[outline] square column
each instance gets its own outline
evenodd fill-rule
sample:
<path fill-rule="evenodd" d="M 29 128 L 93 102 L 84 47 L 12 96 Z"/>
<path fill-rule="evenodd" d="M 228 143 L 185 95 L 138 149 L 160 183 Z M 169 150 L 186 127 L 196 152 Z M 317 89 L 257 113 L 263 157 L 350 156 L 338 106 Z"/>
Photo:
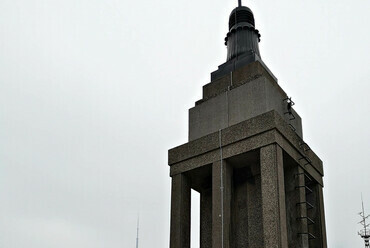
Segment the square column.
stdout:
<path fill-rule="evenodd" d="M 212 170 L 212 248 L 229 248 L 230 246 L 231 207 L 231 198 L 232 176 L 232 167 L 225 161 L 218 161 L 213 163 Z"/>
<path fill-rule="evenodd" d="M 262 214 L 263 230 L 264 244 L 264 248 L 288 248 L 287 235 L 286 210 L 285 201 L 284 176 L 283 159 L 282 149 L 276 143 L 260 148 L 261 183 L 262 199 Z"/>
<path fill-rule="evenodd" d="M 170 248 L 190 248 L 190 232 L 191 224 L 190 226 L 191 218 L 191 189 L 188 180 L 184 174 L 178 174 L 172 177 L 171 207 L 171 219 Z"/>
<path fill-rule="evenodd" d="M 200 196 L 200 248 L 212 248 L 212 190 L 210 187 L 209 189 L 203 190 L 201 191 Z"/>

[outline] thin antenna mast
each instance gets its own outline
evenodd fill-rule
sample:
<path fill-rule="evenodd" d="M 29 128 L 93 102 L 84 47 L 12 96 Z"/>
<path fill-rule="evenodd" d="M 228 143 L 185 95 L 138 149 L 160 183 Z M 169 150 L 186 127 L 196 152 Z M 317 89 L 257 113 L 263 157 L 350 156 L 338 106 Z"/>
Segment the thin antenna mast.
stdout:
<path fill-rule="evenodd" d="M 238 0 L 238 6 L 241 7 L 242 5 L 242 1 L 240 0 Z"/>
<path fill-rule="evenodd" d="M 139 217 L 138 215 L 137 224 L 137 233 L 136 244 L 136 248 L 138 248 L 139 240 Z"/>
<path fill-rule="evenodd" d="M 370 236 L 368 229 L 368 228 L 370 224 L 366 224 L 366 220 L 370 215 L 367 215 L 366 217 L 365 213 L 363 199 L 362 195 L 361 193 L 362 207 L 362 212 L 359 213 L 359 214 L 362 218 L 362 220 L 358 223 L 362 225 L 364 229 L 357 233 L 362 237 L 360 238 L 364 239 L 365 244 L 365 248 L 368 248 L 370 246 L 369 242 Z"/>

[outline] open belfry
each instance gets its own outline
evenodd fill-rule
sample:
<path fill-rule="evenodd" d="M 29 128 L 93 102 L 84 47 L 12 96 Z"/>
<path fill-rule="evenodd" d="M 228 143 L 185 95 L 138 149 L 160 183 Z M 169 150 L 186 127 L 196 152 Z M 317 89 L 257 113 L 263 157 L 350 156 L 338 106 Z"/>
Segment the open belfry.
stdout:
<path fill-rule="evenodd" d="M 172 178 L 170 248 L 189 248 L 191 228 L 191 189 L 200 193 L 200 248 L 327 248 L 323 196 L 323 163 L 303 139 L 301 118 L 293 108 L 294 103 L 279 85 L 276 78 L 261 59 L 259 48 L 260 34 L 256 28 L 253 13 L 239 1 L 239 6 L 230 13 L 229 30 L 225 39 L 227 50 L 227 61 L 211 74 L 211 82 L 203 86 L 203 97 L 189 111 L 189 139 L 187 143 L 169 150 L 168 159 Z"/>

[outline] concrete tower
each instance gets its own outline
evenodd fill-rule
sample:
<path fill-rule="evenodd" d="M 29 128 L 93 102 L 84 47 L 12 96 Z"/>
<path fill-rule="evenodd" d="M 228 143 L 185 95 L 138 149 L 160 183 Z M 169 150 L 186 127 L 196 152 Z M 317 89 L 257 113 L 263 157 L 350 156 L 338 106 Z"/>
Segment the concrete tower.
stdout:
<path fill-rule="evenodd" d="M 279 85 L 276 78 L 262 61 L 259 50 L 260 33 L 256 28 L 253 13 L 249 8 L 241 6 L 239 0 L 239 6 L 232 11 L 229 20 L 229 31 L 225 39 L 227 50 L 227 61 L 211 74 L 211 82 L 203 86 L 203 98 L 195 103 L 195 107 L 189 109 L 189 142 L 170 150 L 168 156 L 172 180 L 170 248 L 190 248 L 190 236 L 191 188 L 200 193 L 200 248 L 327 248 L 323 199 L 323 163 L 303 139 L 301 118 L 292 107 L 294 103 Z"/>

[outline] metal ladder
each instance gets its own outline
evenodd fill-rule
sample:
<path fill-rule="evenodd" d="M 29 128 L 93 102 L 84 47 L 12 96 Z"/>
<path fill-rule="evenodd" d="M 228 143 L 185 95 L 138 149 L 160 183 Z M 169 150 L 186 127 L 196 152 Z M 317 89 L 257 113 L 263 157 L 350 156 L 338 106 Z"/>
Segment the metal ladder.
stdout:
<path fill-rule="evenodd" d="M 297 186 L 294 188 L 297 190 L 304 190 L 306 196 L 313 193 L 313 190 L 307 185 L 314 180 L 305 172 L 304 167 L 307 165 L 312 163 L 311 159 L 306 155 L 306 152 L 311 150 L 308 144 L 301 139 L 299 145 L 302 150 L 303 150 L 303 154 L 301 158 L 299 158 L 299 163 L 303 170 L 303 172 L 295 175 L 296 178 L 298 178 Z M 295 206 L 300 208 L 303 205 L 305 205 L 306 212 L 304 216 L 300 212 L 300 216 L 296 218 L 298 222 L 299 221 L 306 221 L 307 225 L 307 232 L 301 232 L 297 235 L 307 235 L 309 240 L 316 239 L 316 236 L 312 234 L 309 230 L 309 226 L 314 225 L 315 221 L 309 217 L 309 211 L 314 209 L 314 205 L 307 201 L 307 196 L 305 201 L 297 202 Z M 288 116 L 289 123 L 288 124 L 293 131 L 296 131 L 296 128 L 290 122 L 296 119 L 291 107 L 295 105 L 295 104 L 291 97 L 287 97 L 282 101 L 286 103 L 286 112 L 283 114 Z M 303 176 L 303 181 L 298 179 L 302 179 Z M 304 182 L 303 184 L 299 182 Z"/>

